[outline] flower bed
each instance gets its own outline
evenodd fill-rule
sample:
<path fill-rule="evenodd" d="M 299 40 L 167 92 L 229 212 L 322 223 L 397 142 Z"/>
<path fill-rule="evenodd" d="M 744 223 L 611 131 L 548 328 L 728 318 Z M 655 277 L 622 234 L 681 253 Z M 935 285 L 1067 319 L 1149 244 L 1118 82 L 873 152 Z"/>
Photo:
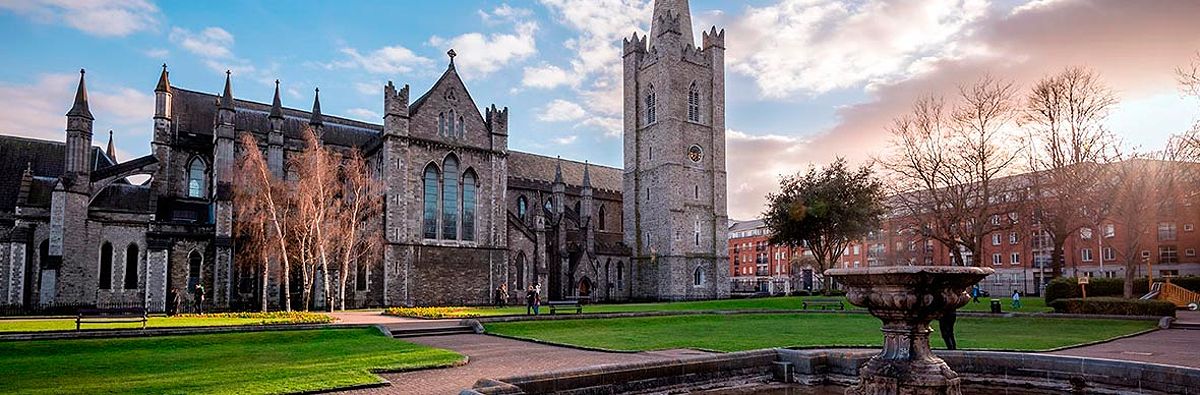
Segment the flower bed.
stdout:
<path fill-rule="evenodd" d="M 431 319 L 454 318 L 471 318 L 481 316 L 477 312 L 473 312 L 464 307 L 392 307 L 384 311 L 385 315 Z"/>
<path fill-rule="evenodd" d="M 181 314 L 173 316 L 173 318 L 199 318 L 222 319 L 250 319 L 261 320 L 260 324 L 312 324 L 329 323 L 334 321 L 333 317 L 321 313 L 292 311 L 294 312 L 275 311 L 277 312 L 236 312 L 204 314 Z"/>

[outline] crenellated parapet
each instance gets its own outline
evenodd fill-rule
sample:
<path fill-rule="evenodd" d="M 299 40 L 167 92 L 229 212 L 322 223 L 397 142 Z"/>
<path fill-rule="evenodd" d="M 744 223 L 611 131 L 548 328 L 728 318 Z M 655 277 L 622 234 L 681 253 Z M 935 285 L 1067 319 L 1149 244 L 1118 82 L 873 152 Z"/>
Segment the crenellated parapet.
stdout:
<path fill-rule="evenodd" d="M 712 26 L 709 31 L 702 32 L 702 49 L 707 50 L 714 47 L 722 49 L 725 49 L 725 33 L 724 28 L 718 31 L 716 27 Z"/>
<path fill-rule="evenodd" d="M 496 134 L 507 135 L 509 109 L 506 107 L 500 109 L 494 104 L 485 109 L 485 123 L 492 134 Z"/>
<path fill-rule="evenodd" d="M 634 32 L 631 37 L 623 40 L 623 56 L 627 57 L 631 54 L 645 54 L 648 50 L 648 36 L 643 36 L 639 37 L 638 33 Z"/>
<path fill-rule="evenodd" d="M 384 93 L 385 115 L 391 115 L 405 117 L 409 117 L 409 104 L 410 90 L 409 85 L 406 84 L 398 90 L 390 80 L 384 88 Z"/>

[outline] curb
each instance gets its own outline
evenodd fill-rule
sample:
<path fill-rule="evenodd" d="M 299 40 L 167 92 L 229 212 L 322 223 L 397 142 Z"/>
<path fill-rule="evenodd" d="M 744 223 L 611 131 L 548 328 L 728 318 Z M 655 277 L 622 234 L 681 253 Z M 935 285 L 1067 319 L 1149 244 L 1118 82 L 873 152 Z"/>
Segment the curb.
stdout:
<path fill-rule="evenodd" d="M 0 334 L 0 341 L 74 340 L 81 339 L 128 338 L 228 333 L 241 333 L 275 331 L 333 329 L 348 329 L 371 328 L 376 325 L 370 324 L 275 324 L 271 325 L 245 325 L 213 326 L 207 327 L 201 326 L 139 329 L 99 329 L 80 331 L 11 332 Z"/>

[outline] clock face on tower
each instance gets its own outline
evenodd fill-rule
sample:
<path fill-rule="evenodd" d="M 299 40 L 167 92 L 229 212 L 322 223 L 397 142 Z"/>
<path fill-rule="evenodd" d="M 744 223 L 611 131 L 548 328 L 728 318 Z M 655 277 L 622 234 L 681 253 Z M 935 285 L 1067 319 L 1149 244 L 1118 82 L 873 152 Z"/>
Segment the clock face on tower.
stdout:
<path fill-rule="evenodd" d="M 695 163 L 699 163 L 703 157 L 703 152 L 701 148 L 697 145 L 693 145 L 688 149 L 687 154 L 688 158 Z"/>

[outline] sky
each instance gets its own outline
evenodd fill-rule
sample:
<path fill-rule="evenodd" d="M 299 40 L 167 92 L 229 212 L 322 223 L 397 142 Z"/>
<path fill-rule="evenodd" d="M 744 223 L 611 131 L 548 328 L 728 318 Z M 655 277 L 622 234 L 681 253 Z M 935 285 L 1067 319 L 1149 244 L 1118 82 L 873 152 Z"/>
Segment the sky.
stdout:
<path fill-rule="evenodd" d="M 230 69 L 236 98 L 270 103 L 275 79 L 280 79 L 285 107 L 311 109 L 314 89 L 320 87 L 322 112 L 380 124 L 384 83 L 411 84 L 415 97 L 425 92 L 447 67 L 446 50 L 456 50 L 455 63 L 477 105 L 510 107 L 510 149 L 621 167 L 621 39 L 649 30 L 650 0 L 406 1 L 218 1 L 0 0 L 0 60 L 0 133 L 60 141 L 80 68 L 86 68 L 91 107 L 96 117 L 95 145 L 104 145 L 111 129 L 122 160 L 149 154 L 154 90 L 162 63 L 168 63 L 173 86 L 218 93 Z M 730 217 L 751 219 L 761 212 L 765 194 L 777 188 L 778 177 L 843 157 L 862 164 L 888 149 L 888 125 L 922 95 L 953 95 L 958 87 L 988 75 L 1014 83 L 1022 92 L 1042 77 L 1074 65 L 1095 70 L 1121 99 L 1107 125 L 1127 143 L 1147 150 L 1161 147 L 1169 135 L 1190 129 L 1200 115 L 1200 100 L 1182 95 L 1173 71 L 1196 59 L 1200 41 L 1200 1 L 1050 0 L 931 0 L 923 1 L 757 0 L 753 1 L 695 0 L 690 3 L 696 35 L 712 26 L 726 30 L 727 160 Z"/>

